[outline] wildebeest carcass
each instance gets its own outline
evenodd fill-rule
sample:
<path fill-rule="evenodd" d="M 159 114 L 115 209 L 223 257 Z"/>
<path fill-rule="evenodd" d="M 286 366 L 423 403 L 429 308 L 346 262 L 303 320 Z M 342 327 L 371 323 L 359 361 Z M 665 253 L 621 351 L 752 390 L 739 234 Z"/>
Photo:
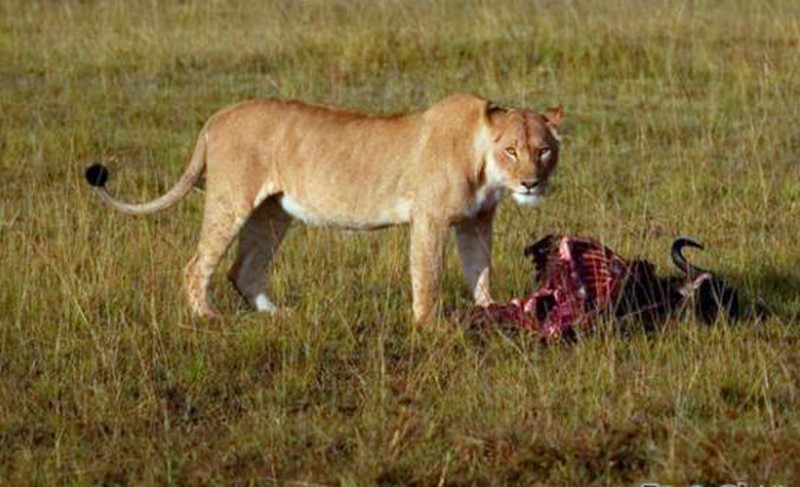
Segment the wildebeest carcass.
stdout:
<path fill-rule="evenodd" d="M 682 310 L 690 310 L 703 324 L 711 324 L 721 317 L 734 322 L 746 314 L 737 290 L 711 272 L 692 265 L 683 254 L 684 247 L 704 248 L 701 244 L 688 238 L 678 238 L 672 243 L 671 256 L 681 275 L 665 277 L 657 276 L 653 263 L 640 259 L 625 259 L 595 239 L 552 234 L 538 240 L 524 250 L 534 263 L 536 282 L 541 283 L 537 289 L 523 298 L 514 299 L 503 305 L 493 305 L 479 310 L 473 315 L 477 324 L 500 323 L 511 324 L 532 331 L 546 341 L 572 335 L 590 329 L 599 318 L 605 317 L 617 320 L 639 320 L 645 325 L 651 326 Z M 761 307 L 757 307 L 758 317 L 763 318 L 767 311 Z"/>

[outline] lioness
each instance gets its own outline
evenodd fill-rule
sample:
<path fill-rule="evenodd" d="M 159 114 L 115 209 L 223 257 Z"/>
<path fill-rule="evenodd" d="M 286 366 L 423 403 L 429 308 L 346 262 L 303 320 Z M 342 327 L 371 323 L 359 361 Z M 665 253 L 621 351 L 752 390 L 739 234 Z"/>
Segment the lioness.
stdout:
<path fill-rule="evenodd" d="M 521 204 L 532 205 L 542 196 L 559 157 L 559 129 L 563 114 L 560 106 L 540 115 L 528 109 L 504 109 L 471 94 L 453 94 L 421 112 L 391 116 L 378 116 L 284 100 L 254 100 L 231 106 L 214 114 L 201 130 L 191 161 L 177 184 L 161 197 L 143 204 L 127 204 L 112 197 L 105 188 L 109 170 L 97 163 L 86 170 L 86 178 L 105 203 L 122 212 L 140 215 L 168 209 L 182 199 L 206 170 L 205 208 L 198 248 L 185 269 L 185 285 L 190 309 L 197 315 L 209 317 L 219 316 L 207 297 L 210 278 L 235 236 L 239 233 L 238 256 L 228 276 L 251 306 L 260 311 L 276 311 L 267 293 L 267 269 L 293 218 L 311 224 L 366 231 L 404 223 L 411 224 L 410 263 L 413 293 L 413 313 L 416 321 L 427 321 L 434 307 L 449 227 L 455 227 L 464 273 L 476 304 L 487 305 L 491 302 L 489 281 L 492 216 L 505 189 Z"/>

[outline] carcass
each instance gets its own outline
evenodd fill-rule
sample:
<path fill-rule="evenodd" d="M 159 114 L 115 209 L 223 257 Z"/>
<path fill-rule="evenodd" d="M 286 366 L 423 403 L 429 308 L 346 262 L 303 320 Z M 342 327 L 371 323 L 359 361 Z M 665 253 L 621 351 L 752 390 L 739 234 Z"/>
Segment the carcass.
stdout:
<path fill-rule="evenodd" d="M 692 312 L 701 323 L 710 324 L 723 317 L 729 321 L 735 321 L 743 317 L 744 311 L 738 291 L 711 272 L 690 264 L 682 253 L 685 247 L 703 248 L 702 244 L 687 238 L 678 238 L 673 242 L 671 252 L 672 260 L 681 273 L 677 276 L 659 277 L 652 262 L 640 259 L 626 259 L 593 238 L 552 234 L 538 240 L 525 249 L 525 255 L 533 260 L 536 281 L 540 286 L 525 297 L 513 299 L 506 304 L 477 308 L 472 316 L 472 323 L 482 326 L 501 323 L 526 329 L 547 341 L 576 336 L 591 329 L 600 320 L 618 321 L 630 319 L 638 320 L 649 326 L 659 323 L 671 314 L 685 310 Z M 768 312 L 760 304 L 756 309 L 756 317 L 764 318 Z"/>

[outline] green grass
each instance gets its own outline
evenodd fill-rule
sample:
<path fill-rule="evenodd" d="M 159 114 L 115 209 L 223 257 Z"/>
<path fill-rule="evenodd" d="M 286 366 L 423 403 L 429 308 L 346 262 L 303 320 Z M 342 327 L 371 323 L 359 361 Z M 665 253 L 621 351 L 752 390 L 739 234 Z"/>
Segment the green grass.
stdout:
<path fill-rule="evenodd" d="M 800 477 L 798 317 L 800 313 L 798 218 L 800 214 L 800 6 L 791 0 L 666 2 L 625 0 L 591 1 L 262 2 L 1 1 L 0 8 L 0 473 L 3 485 L 101 484 L 598 485 L 759 483 L 790 485 Z M 196 194 L 170 212 L 147 218 L 130 218 L 103 207 L 80 179 L 87 162 L 114 157 L 112 191 L 128 200 L 150 199 L 176 182 L 204 119 L 227 104 L 253 97 L 291 97 L 386 113 L 421 108 L 455 90 L 538 109 L 562 102 L 567 116 L 565 139 L 553 194 L 541 208 L 530 210 L 503 203 L 496 228 L 494 295 L 502 300 L 529 290 L 531 272 L 520 251 L 532 236 L 557 231 L 596 236 L 622 254 L 646 257 L 667 272 L 669 243 L 676 235 L 692 235 L 709 247 L 696 257 L 753 296 L 761 296 L 776 314 L 762 325 L 700 327 L 688 319 L 676 319 L 652 336 L 601 331 L 574 345 L 540 346 L 524 336 L 470 333 L 454 318 L 425 329 L 412 324 L 405 229 L 358 235 L 296 226 L 282 248 L 272 279 L 276 300 L 290 310 L 273 318 L 246 311 L 219 272 L 213 296 L 228 317 L 221 323 L 192 322 L 183 306 L 180 276 L 197 238 L 202 201 Z M 443 289 L 445 309 L 464 311 L 469 305 L 453 251 Z"/>

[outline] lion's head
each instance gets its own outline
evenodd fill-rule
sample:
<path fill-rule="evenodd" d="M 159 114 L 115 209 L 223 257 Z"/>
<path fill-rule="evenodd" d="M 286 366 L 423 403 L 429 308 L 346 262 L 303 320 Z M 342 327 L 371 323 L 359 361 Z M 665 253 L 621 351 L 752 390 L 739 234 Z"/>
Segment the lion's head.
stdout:
<path fill-rule="evenodd" d="M 517 203 L 532 206 L 546 193 L 549 178 L 558 163 L 560 140 L 558 135 L 563 115 L 563 109 L 559 106 L 548 110 L 543 115 L 527 109 L 505 109 L 491 106 L 488 113 L 489 125 L 490 148 L 487 158 L 487 176 L 495 183 L 508 189 Z"/>

